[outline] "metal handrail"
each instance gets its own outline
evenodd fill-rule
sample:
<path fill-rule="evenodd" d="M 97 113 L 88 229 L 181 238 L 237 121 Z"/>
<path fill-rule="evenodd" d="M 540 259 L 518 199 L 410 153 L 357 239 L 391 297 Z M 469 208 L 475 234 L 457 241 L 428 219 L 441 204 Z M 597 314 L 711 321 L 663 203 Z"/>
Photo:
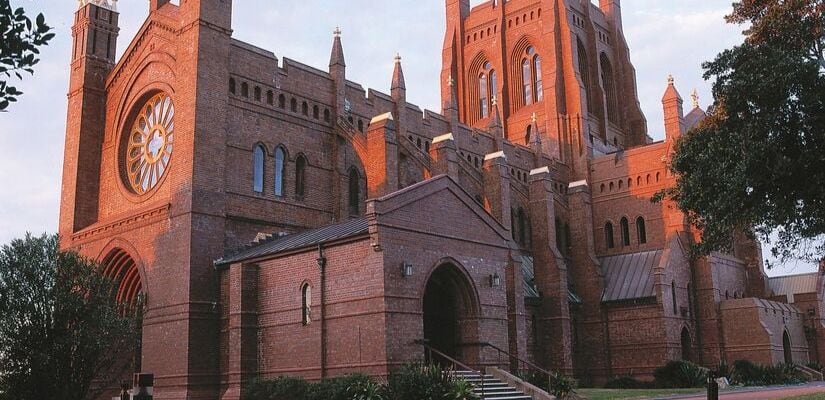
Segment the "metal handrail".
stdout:
<path fill-rule="evenodd" d="M 475 346 L 492 348 L 498 352 L 498 364 L 501 365 L 501 358 L 502 354 L 508 357 L 510 361 L 515 360 L 516 362 L 516 370 L 512 372 L 512 363 L 511 366 L 511 372 L 518 373 L 518 367 L 522 364 L 546 376 L 548 381 L 548 389 L 552 390 L 551 378 L 557 375 L 556 374 L 540 367 L 529 361 L 525 360 L 513 355 L 507 351 L 500 348 L 499 347 L 488 342 L 476 342 L 474 343 L 463 343 L 462 346 Z"/>
<path fill-rule="evenodd" d="M 433 358 L 432 356 L 433 352 L 452 364 L 456 367 L 462 368 L 463 370 L 471 372 L 479 376 L 481 380 L 480 388 L 481 390 L 481 398 L 485 398 L 485 390 L 484 386 L 485 382 L 485 374 L 481 371 L 476 370 L 449 356 L 429 345 L 427 340 L 416 340 L 415 343 L 421 345 L 427 353 L 427 358 L 431 363 Z"/>

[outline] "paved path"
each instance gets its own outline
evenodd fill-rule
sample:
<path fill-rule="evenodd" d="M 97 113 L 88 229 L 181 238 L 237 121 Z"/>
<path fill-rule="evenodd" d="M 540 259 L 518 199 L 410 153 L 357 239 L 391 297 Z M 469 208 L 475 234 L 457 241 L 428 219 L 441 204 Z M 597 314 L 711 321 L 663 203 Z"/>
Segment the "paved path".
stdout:
<path fill-rule="evenodd" d="M 825 382 L 815 382 L 804 385 L 775 387 L 767 388 L 752 388 L 720 393 L 720 400 L 775 400 L 804 395 L 818 393 L 825 393 Z M 668 397 L 668 399 L 693 400 L 705 400 L 707 395 L 703 394 L 700 396 L 692 395 Z"/>

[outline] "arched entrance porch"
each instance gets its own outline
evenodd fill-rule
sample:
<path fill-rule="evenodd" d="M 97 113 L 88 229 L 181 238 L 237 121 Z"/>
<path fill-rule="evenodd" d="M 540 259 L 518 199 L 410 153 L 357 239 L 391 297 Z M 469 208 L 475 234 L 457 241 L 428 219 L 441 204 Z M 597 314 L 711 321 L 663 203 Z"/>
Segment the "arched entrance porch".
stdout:
<path fill-rule="evenodd" d="M 433 271 L 427 282 L 423 300 L 424 336 L 429 345 L 448 356 L 468 365 L 477 364 L 479 360 L 479 347 L 467 345 L 479 342 L 479 305 L 475 289 L 471 280 L 461 267 L 452 262 L 444 262 Z M 436 359 L 437 362 L 444 361 Z"/>
<path fill-rule="evenodd" d="M 114 283 L 115 291 L 112 295 L 122 308 L 121 313 L 139 313 L 138 316 L 142 318 L 141 310 L 144 293 L 142 279 L 136 261 L 131 255 L 121 248 L 115 248 L 108 253 L 101 262 L 102 274 Z M 126 356 L 124 362 L 131 365 L 124 367 L 134 372 L 141 372 L 142 344 L 142 320 L 138 325 L 135 340 L 134 349 L 132 353 Z"/>

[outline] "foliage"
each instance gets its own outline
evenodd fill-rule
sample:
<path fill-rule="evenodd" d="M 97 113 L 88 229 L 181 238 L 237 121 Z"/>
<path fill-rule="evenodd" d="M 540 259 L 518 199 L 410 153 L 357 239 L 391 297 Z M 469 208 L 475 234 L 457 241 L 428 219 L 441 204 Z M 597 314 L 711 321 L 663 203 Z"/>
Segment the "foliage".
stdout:
<path fill-rule="evenodd" d="M 731 381 L 732 373 L 732 369 L 729 365 L 725 360 L 722 360 L 718 366 L 716 372 L 715 370 L 716 376 L 717 378 L 721 378 L 723 377 L 728 379 L 728 381 Z"/>
<path fill-rule="evenodd" d="M 669 361 L 665 366 L 658 368 L 654 371 L 654 382 L 656 387 L 663 388 L 688 388 L 701 387 L 705 385 L 707 380 L 708 370 L 691 362 L 682 360 L 676 361 Z"/>
<path fill-rule="evenodd" d="M 15 240 L 0 249 L 0 393 L 17 400 L 62 399 L 81 399 L 98 397 L 92 388 L 92 380 L 96 378 L 119 378 L 117 371 L 125 372 L 126 363 L 122 355 L 130 354 L 136 343 L 140 312 L 131 313 L 116 303 L 112 295 L 115 287 L 112 282 L 98 273 L 98 266 L 74 253 L 59 251 L 57 235 L 45 235 L 38 237 L 28 236 Z"/>
<path fill-rule="evenodd" d="M 54 33 L 48 33 L 52 30 L 45 22 L 44 14 L 38 14 L 34 21 L 27 17 L 23 8 L 11 9 L 10 0 L 0 0 L 0 33 L 2 33 L 2 40 L 0 40 L 0 111 L 4 111 L 11 102 L 15 102 L 22 92 L 16 88 L 8 85 L 7 79 L 13 76 L 22 79 L 21 72 L 34 73 L 33 67 L 38 63 L 39 47 L 46 45 L 55 37 Z"/>
<path fill-rule="evenodd" d="M 310 386 L 308 382 L 302 379 L 287 377 L 279 377 L 273 380 L 256 379 L 246 384 L 246 395 L 249 400 L 303 400 L 306 396 Z"/>
<path fill-rule="evenodd" d="M 536 371 L 529 370 L 527 371 L 520 371 L 516 374 L 519 378 L 559 398 L 564 398 L 574 393 L 576 385 L 575 381 L 561 374 L 551 373 L 548 380 L 547 375 Z"/>
<path fill-rule="evenodd" d="M 609 381 L 605 385 L 605 389 L 650 389 L 654 386 L 652 382 L 641 381 L 636 379 L 632 377 L 627 376 L 625 377 L 621 377 L 615 378 Z"/>
<path fill-rule="evenodd" d="M 310 383 L 300 378 L 280 377 L 273 380 L 254 379 L 245 385 L 246 395 L 250 400 L 477 400 L 478 398 L 473 392 L 473 386 L 461 379 L 454 379 L 451 373 L 437 366 L 418 364 L 408 364 L 391 374 L 386 385 L 381 384 L 371 377 L 360 374 L 356 374 L 324 380 L 316 383 Z"/>
<path fill-rule="evenodd" d="M 747 386 L 756 386 L 786 384 L 796 384 L 806 382 L 807 378 L 791 364 L 782 364 L 767 366 L 759 365 L 746 360 L 736 360 L 733 365 L 733 369 L 731 378 L 733 382 Z"/>
<path fill-rule="evenodd" d="M 693 224 L 702 230 L 702 241 L 693 249 L 696 256 L 730 248 L 733 233 L 755 234 L 766 240 L 775 232 L 779 238 L 773 243 L 772 253 L 782 261 L 796 258 L 816 262 L 825 257 L 825 245 L 821 240 L 825 235 L 825 185 L 816 184 L 825 180 L 825 43 L 825 3 L 821 0 L 742 0 L 735 3 L 727 22 L 748 26 L 744 43 L 722 52 L 712 61 L 704 64 L 706 79 L 716 78 L 713 87 L 714 103 L 706 120 L 678 141 L 670 168 L 678 177 L 676 187 L 656 194 L 655 200 L 670 199 L 675 201 Z"/>

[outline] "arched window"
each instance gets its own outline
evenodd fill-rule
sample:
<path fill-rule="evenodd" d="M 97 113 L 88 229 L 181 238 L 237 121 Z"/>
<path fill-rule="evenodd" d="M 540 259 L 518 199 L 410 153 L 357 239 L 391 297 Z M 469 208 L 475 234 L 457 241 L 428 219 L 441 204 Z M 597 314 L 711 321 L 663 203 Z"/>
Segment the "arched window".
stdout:
<path fill-rule="evenodd" d="M 638 238 L 640 244 L 646 244 L 647 240 L 646 235 L 646 225 L 645 221 L 643 217 L 638 217 L 636 221 L 637 234 Z"/>
<path fill-rule="evenodd" d="M 348 184 L 349 188 L 349 208 L 350 214 L 355 215 L 359 214 L 360 206 L 360 177 L 359 173 L 355 168 L 351 168 L 349 172 L 349 180 Z"/>
<path fill-rule="evenodd" d="M 489 72 L 490 82 L 490 95 L 491 99 L 496 98 L 498 93 L 497 76 L 496 71 L 492 70 Z"/>
<path fill-rule="evenodd" d="M 488 102 L 489 101 L 488 94 L 488 79 L 486 74 L 482 72 L 479 78 L 479 103 L 480 117 L 485 118 L 489 115 Z"/>
<path fill-rule="evenodd" d="M 275 151 L 275 163 L 274 192 L 276 196 L 283 196 L 285 164 L 286 164 L 286 153 L 283 147 L 278 146 Z"/>
<path fill-rule="evenodd" d="M 302 113 L 304 116 L 308 116 L 309 111 L 307 102 L 303 102 L 302 105 Z"/>
<path fill-rule="evenodd" d="M 253 190 L 259 193 L 263 192 L 264 172 L 264 165 L 265 151 L 263 145 L 256 145 L 253 151 Z"/>
<path fill-rule="evenodd" d="M 329 109 L 325 109 L 324 112 L 324 121 L 326 122 L 330 122 L 331 120 L 330 110 Z"/>
<path fill-rule="evenodd" d="M 256 86 L 254 89 L 254 97 L 256 101 L 261 101 L 262 95 L 262 91 L 260 87 Z"/>
<path fill-rule="evenodd" d="M 607 222 L 605 225 L 605 242 L 608 249 L 612 249 L 615 248 L 614 234 L 613 230 L 613 226 L 611 222 Z"/>
<path fill-rule="evenodd" d="M 267 104 L 269 105 L 273 105 L 274 103 L 274 95 L 273 91 L 269 90 L 268 92 L 267 90 Z"/>
<path fill-rule="evenodd" d="M 578 46 L 579 64 L 579 69 L 584 87 L 585 96 L 587 97 L 587 110 L 592 113 L 594 111 L 592 97 L 593 90 L 590 86 L 590 64 L 587 57 L 587 50 L 581 40 L 577 38 L 576 41 Z"/>
<path fill-rule="evenodd" d="M 542 74 L 541 57 L 537 54 L 533 59 L 533 67 L 535 94 L 535 98 L 536 102 L 541 102 L 543 99 L 543 89 Z"/>
<path fill-rule="evenodd" d="M 358 130 L 363 133 L 364 131 L 364 124 L 363 120 L 358 119 Z"/>
<path fill-rule="evenodd" d="M 522 70 L 523 92 L 523 100 L 525 105 L 529 105 L 532 104 L 532 74 L 531 70 L 530 61 L 525 58 L 522 63 Z"/>
<path fill-rule="evenodd" d="M 285 104 L 286 100 L 284 95 L 282 94 L 280 94 L 278 98 L 278 105 L 281 109 L 285 108 Z"/>
<path fill-rule="evenodd" d="M 678 312 L 677 307 L 676 292 L 677 292 L 675 280 L 673 281 L 672 282 L 671 288 L 672 302 L 672 310 L 674 315 L 677 315 Z"/>
<path fill-rule="evenodd" d="M 319 120 L 319 108 L 316 104 L 314 107 L 313 105 L 313 118 L 317 120 L 318 118 Z"/>
<path fill-rule="evenodd" d="M 305 194 L 305 173 L 307 161 L 304 155 L 300 155 L 296 158 L 295 171 L 296 174 L 295 179 L 295 194 L 297 198 L 303 198 Z"/>
<path fill-rule="evenodd" d="M 606 54 L 602 53 L 600 57 L 602 72 L 602 84 L 605 93 L 608 117 L 609 122 L 616 124 L 618 124 L 619 116 L 617 97 L 612 66 Z"/>
<path fill-rule="evenodd" d="M 236 82 L 234 78 L 230 78 L 229 85 L 229 89 L 231 94 L 236 94 Z"/>
<path fill-rule="evenodd" d="M 244 97 L 248 97 L 249 95 L 249 88 L 247 83 L 245 82 L 244 81 L 241 85 L 241 95 Z"/>
<path fill-rule="evenodd" d="M 629 222 L 627 218 L 623 217 L 620 222 L 621 226 L 621 228 L 622 242 L 623 246 L 629 246 L 630 244 L 629 226 Z"/>
<path fill-rule="evenodd" d="M 297 100 L 294 98 L 292 98 L 290 104 L 290 108 L 292 112 L 297 112 Z"/>
<path fill-rule="evenodd" d="M 793 362 L 792 345 L 791 347 L 790 337 L 786 329 L 783 334 L 783 352 L 785 364 L 792 364 Z"/>
<path fill-rule="evenodd" d="M 310 324 L 312 320 L 311 309 L 311 287 L 308 283 L 303 285 L 301 292 L 302 292 L 302 324 L 306 325 Z"/>

